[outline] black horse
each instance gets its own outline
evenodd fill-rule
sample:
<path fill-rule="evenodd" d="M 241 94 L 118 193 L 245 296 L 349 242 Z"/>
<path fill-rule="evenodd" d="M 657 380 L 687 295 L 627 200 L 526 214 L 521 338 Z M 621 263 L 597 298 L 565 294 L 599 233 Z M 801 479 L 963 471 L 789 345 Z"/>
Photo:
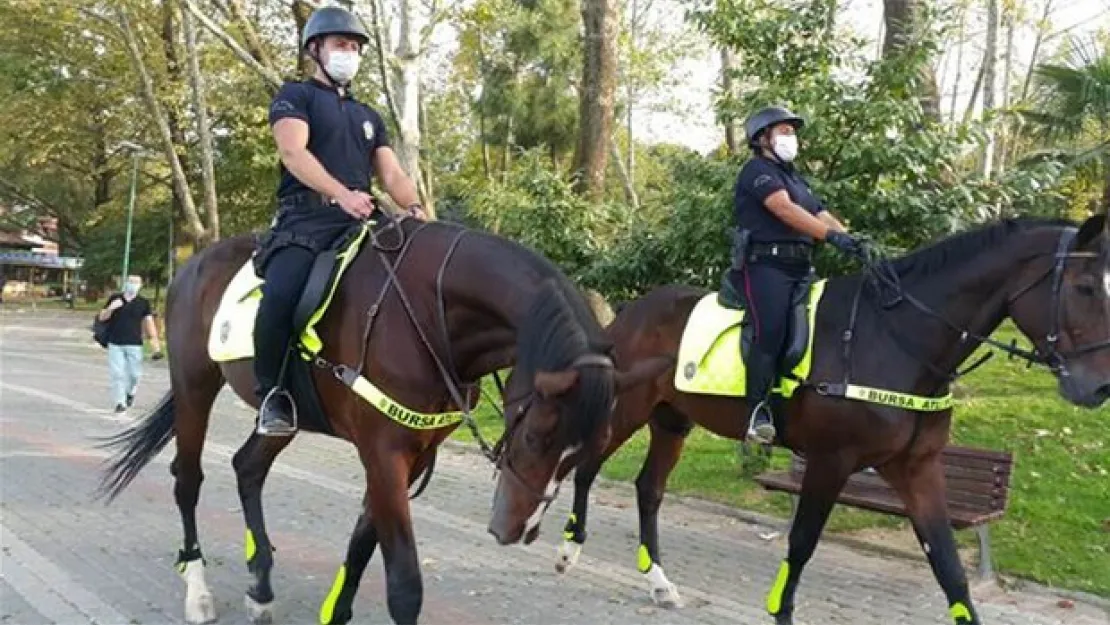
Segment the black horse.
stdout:
<path fill-rule="evenodd" d="M 785 404 L 784 445 L 807 458 L 803 488 L 790 534 L 788 552 L 766 603 L 779 624 L 793 623 L 794 598 L 801 572 L 813 552 L 833 504 L 851 473 L 874 466 L 901 496 L 930 565 L 947 598 L 952 619 L 959 625 L 980 624 L 958 558 L 946 508 L 945 481 L 940 455 L 949 438 L 952 409 L 920 411 L 845 399 L 834 392 L 845 381 L 929 397 L 944 396 L 961 365 L 1007 317 L 1036 345 L 1031 353 L 1004 344 L 997 347 L 1047 366 L 1058 379 L 1060 396 L 1074 405 L 1095 409 L 1110 397 L 1110 339 L 1110 243 L 1104 214 L 1081 225 L 1034 220 L 1008 220 L 952 237 L 886 265 L 889 271 L 831 279 L 818 306 L 812 369 L 808 383 Z M 745 436 L 749 411 L 743 399 L 676 391 L 673 366 L 653 382 L 619 395 L 608 446 L 578 465 L 572 515 L 556 569 L 564 570 L 575 562 L 585 537 L 588 491 L 603 462 L 640 427 L 650 426 L 651 446 L 636 482 L 640 524 L 640 569 L 650 583 L 654 600 L 666 604 L 678 603 L 678 594 L 660 566 L 657 517 L 667 478 L 680 457 L 685 436 L 695 424 L 734 440 Z M 608 329 L 618 363 L 675 358 L 689 316 L 706 291 L 690 287 L 664 286 L 625 306 Z"/>

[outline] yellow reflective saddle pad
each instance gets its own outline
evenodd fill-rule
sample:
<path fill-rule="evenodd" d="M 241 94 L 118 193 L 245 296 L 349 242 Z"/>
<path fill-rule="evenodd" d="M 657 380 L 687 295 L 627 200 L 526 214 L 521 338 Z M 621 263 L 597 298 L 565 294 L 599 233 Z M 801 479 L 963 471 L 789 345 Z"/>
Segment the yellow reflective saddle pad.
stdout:
<path fill-rule="evenodd" d="M 722 307 L 718 302 L 718 294 L 713 292 L 704 296 L 695 307 L 687 321 L 680 343 L 674 382 L 677 390 L 688 393 L 740 397 L 744 397 L 746 389 L 745 368 L 740 349 L 741 332 L 745 311 Z M 807 318 L 810 330 L 804 355 L 791 372 L 797 380 L 806 380 L 811 370 L 816 312 L 826 284 L 825 279 L 812 284 L 807 303 Z M 774 391 L 789 398 L 801 384 L 795 379 L 783 378 Z"/>
<path fill-rule="evenodd" d="M 262 294 L 263 279 L 256 276 L 252 257 L 238 271 L 225 289 L 213 320 L 208 339 L 208 354 L 215 362 L 222 362 L 252 358 L 254 354 L 253 335 L 254 324 Z M 369 231 L 368 224 L 338 252 L 335 262 L 335 268 L 325 289 L 321 302 L 309 318 L 306 326 L 300 335 L 301 351 L 307 354 L 317 354 L 322 348 L 322 343 L 314 327 L 324 315 L 333 298 L 343 274 L 357 255 Z"/>

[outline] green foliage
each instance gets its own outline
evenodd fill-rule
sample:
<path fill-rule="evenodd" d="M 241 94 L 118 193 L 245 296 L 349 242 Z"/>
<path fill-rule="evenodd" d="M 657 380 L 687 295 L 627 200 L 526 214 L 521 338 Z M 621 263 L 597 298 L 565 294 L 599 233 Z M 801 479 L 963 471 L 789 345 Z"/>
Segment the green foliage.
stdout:
<path fill-rule="evenodd" d="M 164 203 L 148 210 L 137 209 L 133 219 L 128 273 L 142 276 L 148 284 L 165 283 L 169 249 L 169 198 Z M 91 238 L 83 250 L 85 264 L 81 271 L 81 277 L 93 286 L 110 285 L 116 289 L 122 266 L 126 234 L 126 207 L 106 211 L 104 222 L 98 226 L 98 236 Z"/>
<path fill-rule="evenodd" d="M 574 148 L 578 98 L 572 86 L 581 70 L 581 51 L 578 39 L 579 17 L 577 3 L 570 0 L 546 0 L 535 2 L 517 2 L 513 0 L 481 0 L 461 14 L 460 52 L 455 61 L 458 72 L 456 79 L 477 83 L 474 111 L 484 122 L 484 142 L 507 149 L 516 148 L 528 149 L 544 147 L 556 156 L 563 155 Z"/>
<path fill-rule="evenodd" d="M 555 260 L 568 275 L 578 279 L 591 266 L 603 245 L 619 232 L 618 212 L 606 206 L 592 206 L 574 192 L 570 183 L 562 174 L 552 169 L 539 151 L 529 151 L 520 157 L 503 182 L 493 182 L 474 189 L 465 196 L 467 218 L 483 227 L 524 244 Z"/>
<path fill-rule="evenodd" d="M 715 288 L 727 263 L 730 241 L 729 234 L 732 211 L 732 189 L 737 169 L 736 163 L 706 158 L 693 153 L 668 157 L 664 161 L 669 170 L 668 187 L 660 190 L 656 198 L 639 213 L 629 217 L 628 230 L 585 276 L 585 282 L 610 298 L 630 299 L 659 284 L 682 283 Z"/>

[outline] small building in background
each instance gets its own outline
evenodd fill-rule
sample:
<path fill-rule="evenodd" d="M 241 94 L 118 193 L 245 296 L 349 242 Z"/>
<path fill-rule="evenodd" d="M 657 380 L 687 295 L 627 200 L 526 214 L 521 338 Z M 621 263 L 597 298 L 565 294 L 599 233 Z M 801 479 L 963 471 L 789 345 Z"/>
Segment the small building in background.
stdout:
<path fill-rule="evenodd" d="M 5 225 L 0 219 L 0 291 L 5 299 L 61 297 L 69 292 L 76 296 L 80 290 L 79 272 L 84 263 L 82 258 L 61 255 L 57 235 L 57 219 L 52 217 L 38 217 L 32 228 L 22 228 Z M 11 213 L 8 207 L 0 205 L 0 218 Z"/>

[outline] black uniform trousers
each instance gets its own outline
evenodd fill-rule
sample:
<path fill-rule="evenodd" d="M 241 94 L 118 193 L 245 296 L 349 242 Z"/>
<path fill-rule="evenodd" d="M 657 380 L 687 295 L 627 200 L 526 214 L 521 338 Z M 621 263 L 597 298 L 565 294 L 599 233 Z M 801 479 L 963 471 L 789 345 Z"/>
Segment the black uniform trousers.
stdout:
<path fill-rule="evenodd" d="M 752 345 L 746 362 L 747 378 L 747 397 L 755 402 L 767 399 L 778 376 L 779 363 L 788 337 L 792 298 L 798 285 L 807 279 L 812 269 L 808 261 L 786 261 L 775 259 L 754 258 L 747 261 L 741 269 L 729 271 L 729 278 L 737 292 L 741 294 L 748 312 L 747 323 L 753 324 Z"/>
<path fill-rule="evenodd" d="M 254 369 L 257 381 L 256 393 L 261 400 L 274 387 L 283 387 L 282 364 L 293 337 L 293 317 L 317 254 L 330 248 L 356 221 L 335 205 L 324 203 L 317 194 L 304 194 L 279 201 L 278 215 L 272 228 L 261 240 L 255 259 L 255 271 L 265 280 L 253 335 L 255 351 Z"/>

